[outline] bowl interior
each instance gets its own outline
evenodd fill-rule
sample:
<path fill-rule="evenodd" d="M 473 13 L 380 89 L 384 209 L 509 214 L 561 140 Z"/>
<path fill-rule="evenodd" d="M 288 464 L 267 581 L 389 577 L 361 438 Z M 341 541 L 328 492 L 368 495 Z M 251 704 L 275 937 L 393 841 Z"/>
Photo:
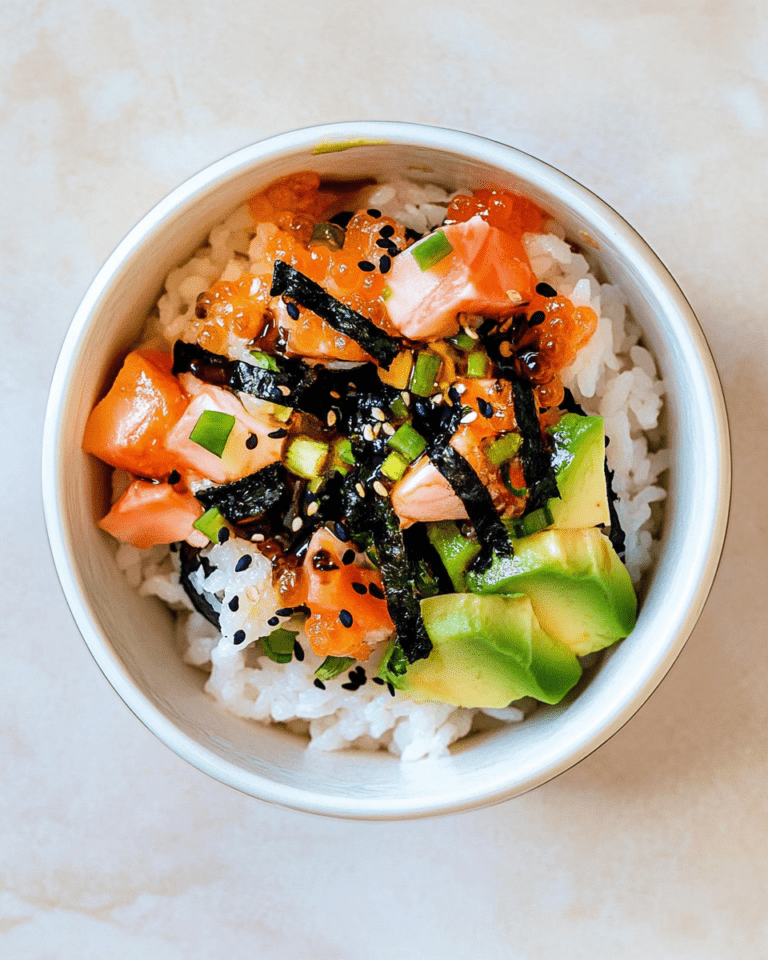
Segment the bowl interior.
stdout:
<path fill-rule="evenodd" d="M 102 671 L 138 717 L 180 755 L 216 778 L 256 797 L 323 814 L 371 818 L 418 816 L 477 806 L 521 793 L 556 775 L 599 745 L 637 709 L 667 671 L 696 621 L 713 578 L 724 537 L 729 489 L 728 436 L 721 391 L 706 343 L 684 298 L 654 254 L 611 209 L 566 176 L 516 150 L 464 134 L 400 124 L 337 125 L 287 134 L 239 152 L 197 175 L 159 204 L 122 242 L 89 289 L 66 339 L 52 385 L 44 448 L 44 499 L 54 560 L 78 625 Z M 210 228 L 242 201 L 275 178 L 302 169 L 313 169 L 328 177 L 391 179 L 401 176 L 454 188 L 498 186 L 526 193 L 559 219 L 574 240 L 590 237 L 604 274 L 622 287 L 666 378 L 668 442 L 673 450 L 660 558 L 646 583 L 637 629 L 607 655 L 592 682 L 571 702 L 541 712 L 525 723 L 478 735 L 458 745 L 446 760 L 408 765 L 385 753 L 323 754 L 305 750 L 305 741 L 282 730 L 241 720 L 225 712 L 203 692 L 204 674 L 182 663 L 175 641 L 173 618 L 159 601 L 138 597 L 115 567 L 114 542 L 95 526 L 108 507 L 107 468 L 80 451 L 85 419 L 129 348 L 139 337 L 144 319 L 161 292 L 164 276 L 202 244 Z M 373 141 L 342 150 L 326 149 L 353 139 Z"/>

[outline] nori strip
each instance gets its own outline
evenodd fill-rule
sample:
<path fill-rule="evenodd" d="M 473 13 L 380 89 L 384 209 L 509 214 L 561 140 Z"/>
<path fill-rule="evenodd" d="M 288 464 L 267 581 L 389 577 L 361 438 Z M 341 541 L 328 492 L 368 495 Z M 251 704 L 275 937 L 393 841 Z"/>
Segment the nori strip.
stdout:
<path fill-rule="evenodd" d="M 253 474 L 230 483 L 198 490 L 194 496 L 208 509 L 214 506 L 233 524 L 256 517 L 283 505 L 290 497 L 285 468 L 279 462 L 267 466 Z"/>
<path fill-rule="evenodd" d="M 401 348 L 401 341 L 389 336 L 367 318 L 331 296 L 318 284 L 284 261 L 276 260 L 274 266 L 271 296 L 287 296 L 302 306 L 314 312 L 339 332 L 355 341 L 384 367 L 388 369 Z"/>
<path fill-rule="evenodd" d="M 185 542 L 181 542 L 179 554 L 180 560 L 180 582 L 196 611 L 217 628 L 220 629 L 220 621 L 219 614 L 208 599 L 212 595 L 198 592 L 189 580 L 191 574 L 202 565 L 206 577 L 210 572 L 212 568 L 206 558 L 200 556 L 200 550 Z"/>
<path fill-rule="evenodd" d="M 621 560 L 624 561 L 625 555 L 625 534 L 621 526 L 616 507 L 617 496 L 613 488 L 613 482 L 614 472 L 609 469 L 606 461 L 604 466 L 608 499 L 610 523 L 609 539 L 614 549 Z"/>
<path fill-rule="evenodd" d="M 560 496 L 550 454 L 545 445 L 541 432 L 541 426 L 532 385 L 513 373 L 509 378 L 511 383 L 515 407 L 515 419 L 523 441 L 519 451 L 523 467 L 523 475 L 529 492 L 526 513 L 544 505 L 550 498 Z"/>
<path fill-rule="evenodd" d="M 206 350 L 197 344 L 175 341 L 174 350 L 173 375 L 188 371 L 205 382 L 218 386 L 228 387 L 280 405 L 307 409 L 302 403 L 302 397 L 317 379 L 314 370 L 299 360 L 278 356 L 270 357 L 277 367 L 276 371 L 252 365 L 243 361 L 233 360 Z"/>

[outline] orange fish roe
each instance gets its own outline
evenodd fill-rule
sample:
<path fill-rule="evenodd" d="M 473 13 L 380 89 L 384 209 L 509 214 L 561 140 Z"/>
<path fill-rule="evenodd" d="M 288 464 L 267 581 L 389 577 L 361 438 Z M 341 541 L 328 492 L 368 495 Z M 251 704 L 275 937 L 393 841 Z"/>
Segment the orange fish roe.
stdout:
<path fill-rule="evenodd" d="M 250 274 L 245 274 L 235 281 L 220 281 L 212 285 L 197 301 L 194 320 L 190 325 L 190 330 L 198 344 L 213 352 L 226 353 L 230 333 L 244 340 L 251 340 L 258 336 L 264 325 L 268 292 L 266 285 Z"/>
<path fill-rule="evenodd" d="M 532 200 L 506 191 L 482 189 L 473 191 L 471 196 L 459 195 L 452 200 L 446 215 L 446 223 L 463 222 L 478 214 L 492 226 L 505 231 L 518 239 L 526 232 L 541 232 L 545 220 L 547 216 Z"/>

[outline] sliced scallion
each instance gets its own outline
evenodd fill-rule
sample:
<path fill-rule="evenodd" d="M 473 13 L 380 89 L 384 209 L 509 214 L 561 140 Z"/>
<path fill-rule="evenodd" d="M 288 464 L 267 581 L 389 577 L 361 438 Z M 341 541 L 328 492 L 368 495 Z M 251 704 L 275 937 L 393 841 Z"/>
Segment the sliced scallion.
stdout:
<path fill-rule="evenodd" d="M 411 252 L 419 267 L 423 271 L 430 269 L 451 253 L 453 248 L 444 231 L 438 230 L 411 248 Z"/>
<path fill-rule="evenodd" d="M 216 506 L 209 509 L 193 523 L 193 527 L 205 535 L 212 543 L 217 543 L 219 531 L 228 525 L 226 521 Z"/>
<path fill-rule="evenodd" d="M 468 354 L 467 361 L 467 376 L 473 378 L 483 378 L 489 376 L 491 367 L 490 359 L 484 349 L 479 348 L 473 350 Z"/>
<path fill-rule="evenodd" d="M 404 419 L 408 417 L 408 409 L 403 401 L 402 397 L 397 397 L 390 405 L 390 409 L 394 418 L 397 419 Z"/>
<path fill-rule="evenodd" d="M 216 456 L 221 458 L 230 434 L 234 426 L 236 419 L 233 415 L 214 410 L 204 410 L 189 436 L 190 440 L 199 445 Z"/>
<path fill-rule="evenodd" d="M 505 522 L 513 537 L 518 539 L 529 536 L 552 525 L 553 521 L 553 517 L 548 505 L 543 506 L 521 517 L 512 519 Z"/>
<path fill-rule="evenodd" d="M 468 352 L 474 350 L 477 345 L 477 340 L 472 338 L 465 332 L 462 330 L 454 337 L 450 338 L 450 342 L 459 350 Z"/>
<path fill-rule="evenodd" d="M 394 435 L 387 440 L 387 446 L 402 456 L 408 462 L 412 461 L 423 452 L 427 444 L 425 438 L 408 423 L 403 423 L 397 430 Z"/>
<path fill-rule="evenodd" d="M 322 681 L 330 681 L 341 674 L 355 663 L 354 658 L 328 656 L 318 668 L 315 672 L 315 676 Z"/>
<path fill-rule="evenodd" d="M 276 360 L 270 355 L 260 351 L 254 350 L 249 352 L 253 358 L 257 367 L 275 372 L 279 370 Z"/>
<path fill-rule="evenodd" d="M 390 480 L 395 481 L 401 479 L 409 465 L 409 461 L 400 454 L 392 450 L 385 459 L 381 466 L 381 473 Z"/>
<path fill-rule="evenodd" d="M 486 454 L 491 463 L 499 467 L 503 462 L 513 458 L 517 452 L 522 442 L 522 438 L 518 433 L 511 432 L 498 437 L 487 449 Z"/>
<path fill-rule="evenodd" d="M 293 473 L 308 479 L 320 476 L 328 458 L 329 447 L 327 443 L 307 437 L 300 436 L 293 439 L 290 443 L 284 457 L 285 466 Z"/>
<path fill-rule="evenodd" d="M 293 656 L 294 646 L 298 631 L 290 631 L 283 628 L 278 628 L 267 636 L 260 638 L 260 642 L 265 655 L 275 662 L 280 663 L 287 663 L 291 661 Z"/>
<path fill-rule="evenodd" d="M 440 357 L 436 354 L 424 351 L 418 354 L 412 373 L 410 387 L 411 392 L 419 396 L 428 396 L 434 391 L 435 383 L 442 361 Z"/>

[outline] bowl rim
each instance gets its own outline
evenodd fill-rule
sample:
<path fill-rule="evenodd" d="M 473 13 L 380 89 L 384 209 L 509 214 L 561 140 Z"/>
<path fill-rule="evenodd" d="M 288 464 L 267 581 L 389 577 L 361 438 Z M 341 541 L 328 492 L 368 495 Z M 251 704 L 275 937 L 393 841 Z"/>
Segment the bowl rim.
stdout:
<path fill-rule="evenodd" d="M 398 819 L 437 815 L 489 805 L 528 792 L 577 764 L 615 734 L 645 702 L 672 666 L 698 621 L 721 560 L 730 509 L 731 483 L 730 435 L 722 387 L 708 343 L 688 301 L 660 259 L 627 221 L 586 187 L 557 168 L 514 147 L 470 133 L 422 124 L 385 121 L 344 122 L 301 128 L 272 136 L 237 150 L 192 175 L 163 198 L 128 232 L 95 276 L 76 311 L 63 342 L 51 383 L 43 433 L 42 482 L 43 505 L 49 542 L 57 574 L 74 619 L 97 665 L 132 712 L 173 751 L 212 777 L 254 797 L 312 813 L 356 819 Z M 332 152 L 381 143 L 411 145 L 436 149 L 509 170 L 557 198 L 567 194 L 569 205 L 600 226 L 642 269 L 644 279 L 682 324 L 695 350 L 703 390 L 709 400 L 708 418 L 712 427 L 709 456 L 713 471 L 709 490 L 714 510 L 706 534 L 710 544 L 689 576 L 688 601 L 661 653 L 618 707 L 603 711 L 575 744 L 569 740 L 568 750 L 535 775 L 520 782 L 513 773 L 489 779 L 483 789 L 456 789 L 450 796 L 385 798 L 339 797 L 279 784 L 226 762 L 187 735 L 146 698 L 97 627 L 85 589 L 70 559 L 62 506 L 63 488 L 60 401 L 67 389 L 70 369 L 101 298 L 119 279 L 128 262 L 173 217 L 194 206 L 203 194 L 220 190 L 223 185 L 271 157 L 316 147 Z"/>

